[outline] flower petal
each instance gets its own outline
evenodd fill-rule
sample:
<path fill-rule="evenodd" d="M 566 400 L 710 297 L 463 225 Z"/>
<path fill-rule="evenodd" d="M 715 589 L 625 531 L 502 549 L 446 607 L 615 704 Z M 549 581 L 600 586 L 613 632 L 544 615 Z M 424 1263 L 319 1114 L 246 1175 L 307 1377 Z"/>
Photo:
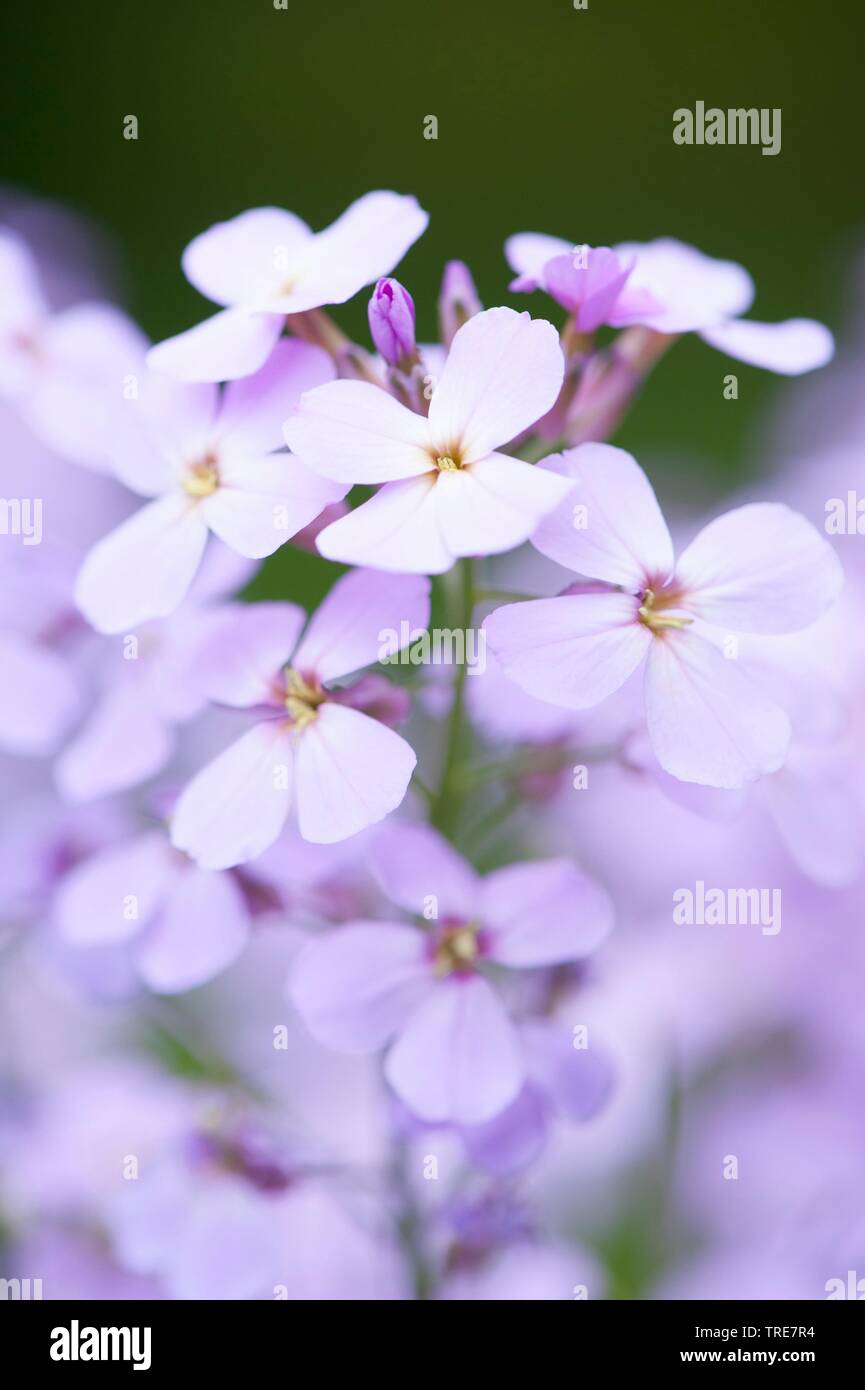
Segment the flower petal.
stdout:
<path fill-rule="evenodd" d="M 844 581 L 840 562 L 826 539 L 800 514 L 779 503 L 759 503 L 736 508 L 707 524 L 682 554 L 676 566 L 676 578 L 687 589 L 686 607 L 706 622 L 733 632 L 781 634 L 804 629 L 817 619 L 837 597 Z"/>
<path fill-rule="evenodd" d="M 291 450 L 310 468 L 325 477 L 348 483 L 375 483 L 412 477 L 431 472 L 434 467 L 427 420 L 403 405 L 381 388 L 366 382 L 339 380 L 316 388 L 306 393 L 297 407 L 284 423 L 284 436 Z"/>
<path fill-rule="evenodd" d="M 403 801 L 417 758 L 408 743 L 388 727 L 353 709 L 327 702 L 299 736 L 296 755 L 298 825 L 304 838 L 317 843 L 331 843 L 344 839 L 381 820 Z"/>
<path fill-rule="evenodd" d="M 284 322 L 284 315 L 271 313 L 249 313 L 242 309 L 224 309 L 186 331 L 169 338 L 151 348 L 147 356 L 147 363 L 151 370 L 162 372 L 178 380 L 189 382 L 211 382 L 226 381 L 252 374 L 263 365 L 281 334 Z"/>
<path fill-rule="evenodd" d="M 325 1046 L 351 1053 L 371 1052 L 383 1047 L 404 1023 L 434 985 L 424 932 L 414 928 L 381 922 L 358 921 L 307 942 L 296 958 L 289 983 L 289 996 L 313 1037 Z"/>
<path fill-rule="evenodd" d="M 249 604 L 236 604 L 218 621 L 198 656 L 198 678 L 200 687 L 208 700 L 236 707 L 245 707 L 272 702 L 274 695 L 274 678 L 290 659 L 306 616 L 303 610 L 296 604 L 266 601 Z"/>
<path fill-rule="evenodd" d="M 510 605 L 497 610 L 485 620 L 484 628 L 491 649 L 508 677 L 530 694 L 554 704 L 573 709 L 584 709 L 595 705 L 621 687 L 645 657 L 652 640 L 648 629 L 635 619 L 635 600 L 629 595 L 611 592 L 561 596 Z"/>
<path fill-rule="evenodd" d="M 482 311 L 466 322 L 455 335 L 441 376 L 433 392 L 429 410 L 429 427 L 437 448 L 445 454 L 458 447 L 463 463 L 480 460 L 530 427 L 554 405 L 564 377 L 564 359 L 556 330 L 547 320 L 533 320 L 530 315 L 502 307 Z"/>
<path fill-rule="evenodd" d="M 383 827 L 375 837 L 372 850 L 372 869 L 382 889 L 391 901 L 415 915 L 425 915 L 426 902 L 431 896 L 436 899 L 436 919 L 454 918 L 469 921 L 478 916 L 481 880 L 469 863 L 461 857 L 445 838 L 429 826 L 391 823 Z"/>
<path fill-rule="evenodd" d="M 75 590 L 76 603 L 94 628 L 108 634 L 126 632 L 153 618 L 163 617 L 173 612 L 185 597 L 200 563 L 207 540 L 207 527 L 199 507 L 182 493 L 171 493 L 143 507 L 90 549 L 79 572 Z"/>
<path fill-rule="evenodd" d="M 152 990 L 162 993 L 174 993 L 194 988 L 213 978 L 234 962 L 245 947 L 250 933 L 249 915 L 240 888 L 231 874 L 210 872 L 191 865 L 178 874 L 165 896 L 160 910 L 136 945 L 136 965 L 141 978 Z"/>
<path fill-rule="evenodd" d="M 673 571 L 674 555 L 671 537 L 649 480 L 634 458 L 625 451 L 605 444 L 587 443 L 543 462 L 542 467 L 573 481 L 567 499 L 536 529 L 531 543 L 544 555 L 575 572 L 638 592 L 645 586 L 648 578 L 667 578 Z"/>
<path fill-rule="evenodd" d="M 275 841 L 283 827 L 291 802 L 294 757 L 293 734 L 284 721 L 276 719 L 257 724 L 203 769 L 187 784 L 176 805 L 171 828 L 172 844 L 188 853 L 202 868 L 222 869 L 253 859 Z"/>
<path fill-rule="evenodd" d="M 426 228 L 429 218 L 415 198 L 377 189 L 356 200 L 328 227 L 316 235 L 306 246 L 298 268 L 296 282 L 277 303 L 287 312 L 300 312 L 323 305 L 344 303 L 363 288 L 391 272 Z"/>
<path fill-rule="evenodd" d="M 700 335 L 707 343 L 730 356 L 746 363 L 785 375 L 796 375 L 822 367 L 834 356 L 834 339 L 828 328 L 815 320 L 800 318 L 776 323 L 763 323 L 750 320 L 736 319 L 703 330 Z"/>
<path fill-rule="evenodd" d="M 566 254 L 573 254 L 574 244 L 564 239 L 544 234 L 532 233 L 521 233 L 510 236 L 505 243 L 505 255 L 511 267 L 526 284 L 520 288 L 538 287 L 542 285 L 544 265 L 555 257 Z M 530 286 L 528 281 L 533 281 L 534 285 Z"/>
<path fill-rule="evenodd" d="M 317 548 L 324 557 L 345 563 L 404 573 L 440 574 L 452 567 L 455 557 L 447 547 L 441 533 L 436 499 L 437 473 L 427 473 L 423 476 L 386 484 L 373 497 L 324 528 L 317 537 Z"/>
<path fill-rule="evenodd" d="M 187 279 L 204 297 L 224 306 L 236 304 L 258 305 L 275 296 L 287 277 L 287 264 L 304 246 L 312 236 L 309 227 L 293 213 L 274 207 L 249 209 L 229 220 L 215 224 L 190 242 L 183 253 L 182 266 Z"/>
<path fill-rule="evenodd" d="M 690 632 L 653 640 L 646 671 L 645 692 L 648 727 L 653 748 L 664 770 L 684 781 L 733 789 L 779 768 L 784 761 L 791 736 L 788 716 L 744 673 L 738 661 L 726 659 L 712 643 L 696 633 Z"/>
<path fill-rule="evenodd" d="M 628 285 L 629 290 L 646 290 L 664 309 L 650 311 L 642 321 L 662 333 L 680 333 L 710 327 L 746 312 L 752 301 L 754 292 L 753 283 L 747 271 L 737 263 L 711 258 L 688 244 L 669 237 L 646 243 L 624 243 L 613 248 L 622 259 L 637 258 Z"/>
<path fill-rule="evenodd" d="M 453 977 L 439 984 L 410 1019 L 386 1058 L 385 1076 L 397 1094 L 413 1113 L 423 1120 L 468 1125 L 481 1124 L 499 1113 L 514 1100 L 522 1086 L 524 1071 L 518 1035 L 489 982 L 476 975 L 467 977 Z"/>
<path fill-rule="evenodd" d="M 54 769 L 56 783 L 63 798 L 69 802 L 81 803 L 138 785 L 157 773 L 167 762 L 173 750 L 175 741 L 173 731 L 153 708 L 147 687 L 125 682 L 108 690 L 101 698 L 84 726 L 63 752 Z"/>
<path fill-rule="evenodd" d="M 74 678 L 63 660 L 52 651 L 23 636 L 7 631 L 0 634 L 0 747 L 32 757 L 53 753 L 73 721 L 81 703 L 81 693 Z"/>
<path fill-rule="evenodd" d="M 280 449 L 284 444 L 283 423 L 305 392 L 333 380 L 336 372 L 332 359 L 324 349 L 297 339 L 285 338 L 278 341 L 263 367 L 252 375 L 229 382 L 224 392 L 217 425 L 220 454 L 246 458 Z"/>
<path fill-rule="evenodd" d="M 613 1085 L 613 1069 L 606 1056 L 594 1048 L 577 1048 L 568 1029 L 552 1021 L 537 1019 L 525 1022 L 520 1030 L 528 1071 L 534 1082 L 540 1086 L 564 1115 L 575 1122 L 585 1122 L 602 1108 L 609 1096 Z"/>
<path fill-rule="evenodd" d="M 148 834 L 98 852 L 71 869 L 62 881 L 55 902 L 55 919 L 62 937 L 78 946 L 91 946 L 124 941 L 138 934 L 158 909 L 175 872 L 170 849 L 162 832 L 155 831 Z"/>
<path fill-rule="evenodd" d="M 403 644 L 388 644 L 384 635 L 389 629 L 399 634 L 404 624 L 406 633 L 423 634 L 429 623 L 429 581 L 421 576 L 403 575 L 396 577 L 374 570 L 355 570 L 339 578 L 313 616 L 294 656 L 294 664 L 302 671 L 315 673 L 322 682 L 328 682 L 359 670 L 380 660 L 383 646 L 387 645 L 389 653 L 395 654 Z"/>
<path fill-rule="evenodd" d="M 489 936 L 491 957 L 501 964 L 518 968 L 551 965 L 582 958 L 596 949 L 613 926 L 613 908 L 608 894 L 567 858 L 525 863 L 513 863 L 488 875 L 483 883 L 480 914 L 484 930 Z"/>
<path fill-rule="evenodd" d="M 464 1126 L 461 1133 L 468 1154 L 473 1164 L 496 1176 L 503 1176 L 525 1167 L 535 1160 L 544 1149 L 549 1127 L 549 1108 L 537 1087 L 527 1084 L 522 1089 L 514 1101 L 485 1124 Z"/>
<path fill-rule="evenodd" d="M 334 483 L 314 473 L 292 455 L 282 452 L 255 458 L 231 458 L 220 465 L 220 486 L 200 504 L 207 524 L 221 540 L 242 555 L 256 559 L 268 556 L 317 517 L 326 506 L 341 499 L 347 490 L 345 485 Z"/>
<path fill-rule="evenodd" d="M 539 524 L 570 492 L 569 482 L 529 464 L 502 454 L 495 453 L 465 469 L 440 472 L 436 483 L 435 499 L 440 531 L 449 550 L 456 556 L 495 554 L 513 548 L 527 540 Z"/>

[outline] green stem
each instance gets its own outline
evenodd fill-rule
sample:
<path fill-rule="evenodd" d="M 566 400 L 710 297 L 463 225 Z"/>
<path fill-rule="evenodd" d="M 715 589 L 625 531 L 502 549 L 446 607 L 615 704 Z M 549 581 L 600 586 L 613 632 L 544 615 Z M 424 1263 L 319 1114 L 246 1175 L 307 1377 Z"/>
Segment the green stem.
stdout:
<path fill-rule="evenodd" d="M 430 811 L 430 823 L 449 837 L 453 834 L 459 807 L 459 801 L 454 783 L 463 734 L 465 686 L 468 667 L 464 660 L 456 667 L 451 708 L 448 719 L 444 751 L 438 787 Z M 458 613 L 452 626 L 467 632 L 471 625 L 474 602 L 474 563 L 469 557 L 459 561 L 459 592 L 455 603 Z"/>

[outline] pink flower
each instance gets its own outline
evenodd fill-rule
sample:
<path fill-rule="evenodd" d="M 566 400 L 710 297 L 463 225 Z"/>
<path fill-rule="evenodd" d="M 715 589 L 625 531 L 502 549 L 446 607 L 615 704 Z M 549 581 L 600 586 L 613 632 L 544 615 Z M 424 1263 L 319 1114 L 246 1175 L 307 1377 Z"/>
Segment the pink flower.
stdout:
<path fill-rule="evenodd" d="M 141 400 L 129 403 L 115 450 L 114 471 L 132 490 L 153 500 L 95 545 L 83 563 L 76 586 L 77 604 L 94 627 L 105 633 L 126 632 L 151 619 L 165 617 L 179 607 L 199 567 L 210 531 L 244 557 L 259 559 L 269 555 L 346 492 L 346 488 L 326 482 L 280 449 L 282 418 L 303 391 L 334 376 L 331 361 L 321 349 L 288 339 L 275 350 L 266 367 L 250 379 L 228 385 L 220 397 L 215 385 L 183 386 L 153 375 L 147 380 Z"/>
<path fill-rule="evenodd" d="M 318 548 L 328 558 L 386 569 L 433 574 L 446 572 L 458 557 L 497 553 L 521 544 L 566 492 L 561 480 L 497 450 L 530 426 L 552 406 L 563 382 L 564 362 L 556 331 L 550 324 L 504 307 L 478 313 L 458 331 L 430 402 L 428 418 L 415 413 L 372 384 L 341 380 L 307 393 L 285 425 L 285 436 L 292 450 L 314 471 L 343 483 L 385 484 L 375 496 L 319 533 Z"/>
<path fill-rule="evenodd" d="M 254 208 L 197 236 L 187 247 L 181 260 L 186 277 L 204 296 L 225 307 L 199 325 L 152 348 L 148 364 L 184 381 L 225 381 L 251 374 L 264 363 L 281 333 L 286 316 L 345 301 L 393 269 L 425 229 L 429 218 L 414 198 L 378 190 L 360 197 L 328 228 L 316 234 L 295 214 L 276 208 Z"/>
<path fill-rule="evenodd" d="M 290 985 L 291 997 L 315 1039 L 337 1050 L 358 1054 L 388 1047 L 384 1074 L 404 1104 L 424 1121 L 479 1125 L 508 1108 L 522 1089 L 529 1072 L 520 1037 L 486 971 L 490 964 L 518 970 L 554 965 L 582 958 L 595 950 L 612 925 L 612 909 L 605 892 L 564 859 L 508 865 L 482 879 L 437 833 L 424 827 L 395 826 L 377 836 L 374 865 L 386 894 L 404 908 L 427 919 L 430 929 L 379 921 L 354 922 L 309 942 L 297 958 Z"/>
<path fill-rule="evenodd" d="M 105 302 L 85 302 L 53 313 L 44 294 L 36 262 L 26 243 L 13 231 L 0 228 L 0 397 L 13 402 L 34 434 L 63 457 L 88 466 L 102 468 L 106 463 L 113 422 L 113 407 L 121 405 L 125 378 L 141 371 L 147 344 L 143 334 L 121 310 Z"/>
<path fill-rule="evenodd" d="M 630 454 L 605 444 L 586 444 L 545 463 L 577 484 L 568 499 L 537 531 L 532 541 L 543 554 L 595 582 L 575 584 L 558 597 L 507 606 L 490 615 L 485 624 L 489 644 L 509 677 L 532 695 L 572 709 L 588 709 L 619 689 L 639 667 L 644 667 L 645 706 L 651 743 L 663 769 L 682 780 L 732 789 L 782 766 L 791 736 L 788 716 L 734 660 L 724 657 L 722 643 L 740 633 L 780 634 L 799 630 L 814 622 L 838 595 L 842 580 L 841 566 L 828 544 L 804 518 L 780 504 L 753 504 L 730 511 L 705 527 L 676 562 L 671 538 L 649 481 Z"/>
<path fill-rule="evenodd" d="M 673 238 L 661 238 L 649 243 L 624 243 L 614 248 L 584 248 L 552 236 L 524 233 L 509 237 L 504 251 L 517 276 L 510 288 L 527 292 L 541 287 L 576 316 L 578 329 L 589 332 L 604 323 L 614 326 L 639 323 L 666 335 L 695 331 L 708 343 L 738 360 L 783 374 L 796 375 L 822 366 L 832 358 L 835 344 L 827 327 L 811 319 L 793 319 L 772 325 L 739 318 L 750 307 L 755 293 L 750 275 L 736 263 L 714 259 Z"/>
<path fill-rule="evenodd" d="M 353 687 L 334 689 L 332 683 L 372 663 L 382 654 L 380 632 L 405 622 L 411 631 L 427 627 L 429 583 L 408 577 L 398 580 L 370 571 L 358 571 L 339 579 L 300 637 L 306 614 L 290 603 L 260 603 L 243 608 L 216 632 L 205 677 L 212 698 L 230 706 L 255 708 L 262 716 L 239 740 L 197 774 L 179 798 L 172 824 L 172 841 L 205 868 L 225 868 L 255 858 L 276 840 L 294 803 L 302 837 L 323 844 L 345 839 L 384 817 L 402 802 L 416 762 L 413 750 L 395 731 L 352 706 Z M 368 693 L 363 680 L 357 685 L 363 699 Z"/>

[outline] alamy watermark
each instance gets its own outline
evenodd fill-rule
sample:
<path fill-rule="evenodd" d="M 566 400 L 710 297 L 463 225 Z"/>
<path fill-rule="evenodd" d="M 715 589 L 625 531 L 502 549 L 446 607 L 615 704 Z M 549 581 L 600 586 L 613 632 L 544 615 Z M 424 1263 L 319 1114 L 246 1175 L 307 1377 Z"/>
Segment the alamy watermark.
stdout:
<path fill-rule="evenodd" d="M 693 111 L 688 108 L 679 108 L 673 112 L 673 141 L 679 145 L 759 145 L 764 156 L 774 156 L 780 153 L 782 137 L 781 131 L 782 113 L 780 108 L 706 108 L 704 101 L 697 101 Z"/>
<path fill-rule="evenodd" d="M 762 888 L 707 888 L 703 880 L 697 880 L 694 889 L 680 888 L 673 892 L 673 922 L 678 925 L 747 925 L 760 926 L 762 935 L 775 936 L 781 931 L 781 890 Z"/>
<path fill-rule="evenodd" d="M 0 536 L 17 536 L 21 538 L 24 545 L 37 545 L 41 543 L 43 534 L 43 504 L 41 498 L 0 498 Z"/>
<path fill-rule="evenodd" d="M 482 674 L 486 668 L 486 632 L 482 629 L 413 629 L 407 620 L 402 620 L 399 629 L 389 628 L 380 630 L 378 637 L 379 646 L 378 659 L 382 664 L 467 666 L 469 675 Z"/>

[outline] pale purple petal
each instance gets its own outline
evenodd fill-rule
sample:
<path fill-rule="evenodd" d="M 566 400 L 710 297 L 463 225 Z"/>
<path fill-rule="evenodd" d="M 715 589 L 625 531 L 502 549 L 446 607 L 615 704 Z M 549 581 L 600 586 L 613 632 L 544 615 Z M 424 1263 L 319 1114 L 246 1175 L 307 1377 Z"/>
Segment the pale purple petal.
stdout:
<path fill-rule="evenodd" d="M 390 823 L 379 831 L 373 843 L 372 868 L 381 887 L 390 900 L 415 915 L 424 916 L 428 900 L 434 896 L 436 911 L 434 920 L 453 919 L 469 921 L 477 917 L 479 911 L 481 880 L 467 860 L 461 857 L 445 838 L 430 826 Z"/>
<path fill-rule="evenodd" d="M 167 762 L 175 746 L 174 732 L 152 705 L 147 686 L 124 682 L 105 692 L 83 727 L 64 750 L 54 769 L 55 781 L 62 796 L 68 802 L 81 803 L 138 785 L 156 774 Z"/>
<path fill-rule="evenodd" d="M 299 828 L 304 838 L 317 843 L 332 843 L 346 838 L 379 821 L 402 803 L 417 760 L 409 744 L 385 725 L 345 706 L 327 703 L 319 708 L 315 719 L 299 734 L 296 753 L 297 804 Z"/>
<path fill-rule="evenodd" d="M 30 756 L 48 755 L 55 750 L 68 730 L 80 707 L 81 693 L 74 677 L 62 659 L 49 649 L 11 632 L 0 633 L 0 747 Z"/>
<path fill-rule="evenodd" d="M 726 659 L 714 645 L 694 632 L 685 632 L 653 640 L 646 671 L 645 690 L 648 730 L 655 753 L 664 770 L 684 781 L 733 789 L 781 767 L 791 738 L 788 716 L 745 674 L 737 660 Z"/>
<path fill-rule="evenodd" d="M 277 302 L 285 312 L 300 312 L 323 305 L 344 303 L 363 288 L 391 272 L 426 228 L 429 216 L 412 196 L 402 196 L 390 191 L 373 191 L 356 200 L 338 218 L 303 247 L 292 283 L 290 278 L 285 293 Z"/>
<path fill-rule="evenodd" d="M 143 836 L 96 853 L 72 869 L 61 882 L 54 904 L 55 922 L 65 939 L 78 946 L 92 946 L 125 941 L 138 934 L 154 915 L 178 870 L 163 832 L 154 831 Z"/>
<path fill-rule="evenodd" d="M 33 328 L 49 313 L 48 306 L 42 291 L 37 263 L 25 240 L 12 230 L 0 227 L 0 283 L 2 287 L 0 298 L 0 333 L 8 329 Z"/>
<path fill-rule="evenodd" d="M 302 252 L 312 235 L 308 226 L 293 213 L 274 207 L 264 207 L 249 210 L 229 220 L 214 225 L 194 238 L 187 246 L 182 257 L 182 267 L 187 278 L 206 298 L 224 306 L 239 304 L 260 306 L 276 297 L 287 277 L 286 263 Z"/>
<path fill-rule="evenodd" d="M 612 592 L 569 595 L 514 604 L 498 609 L 485 620 L 484 628 L 491 649 L 508 677 L 531 695 L 568 708 L 581 709 L 592 707 L 621 687 L 644 658 L 653 640 L 647 628 L 636 620 L 635 599 L 626 594 Z"/>
<path fill-rule="evenodd" d="M 528 1072 L 535 1084 L 541 1087 L 562 1114 L 572 1121 L 585 1122 L 603 1108 L 613 1088 L 614 1076 L 612 1065 L 605 1054 L 592 1047 L 575 1048 L 573 1037 L 566 1027 L 553 1021 L 534 1019 L 524 1023 L 520 1030 Z"/>
<path fill-rule="evenodd" d="M 476 314 L 456 333 L 442 374 L 434 389 L 429 407 L 429 427 L 438 452 L 445 455 L 456 446 L 464 463 L 481 460 L 531 426 L 552 407 L 559 393 L 564 375 L 564 360 L 557 332 L 547 320 L 533 320 L 529 315 L 502 306 Z"/>
<path fill-rule="evenodd" d="M 384 645 L 394 655 L 404 644 L 400 638 L 396 644 L 386 643 L 382 634 L 389 630 L 417 635 L 425 632 L 429 621 L 429 581 L 419 576 L 409 575 L 394 577 L 375 570 L 356 570 L 338 579 L 313 616 L 294 656 L 293 663 L 303 672 L 316 674 L 322 682 L 328 682 L 359 670 L 380 660 Z"/>
<path fill-rule="evenodd" d="M 523 1083 L 524 1069 L 518 1034 L 489 982 L 476 975 L 441 981 L 411 1018 L 388 1054 L 384 1074 L 399 1097 L 413 1113 L 425 1121 L 472 1125 L 483 1123 L 499 1113 L 515 1099 Z"/>
<path fill-rule="evenodd" d="M 254 858 L 275 841 L 283 827 L 291 804 L 294 760 L 293 732 L 283 721 L 276 719 L 258 724 L 206 766 L 187 785 L 177 802 L 171 826 L 172 844 L 185 851 L 204 869 L 226 869 Z"/>
<path fill-rule="evenodd" d="M 325 477 L 348 483 L 374 483 L 407 478 L 430 472 L 435 467 L 428 420 L 400 403 L 381 388 L 366 382 L 340 380 L 316 388 L 308 392 L 285 422 L 284 435 L 291 450 L 310 468 Z"/>
<path fill-rule="evenodd" d="M 256 458 L 232 458 L 220 463 L 220 484 L 214 492 L 202 500 L 201 511 L 207 525 L 226 544 L 248 558 L 263 558 L 271 554 L 316 517 L 328 505 L 341 499 L 347 490 L 345 485 L 332 482 L 314 473 L 293 456 L 283 452 Z"/>
<path fill-rule="evenodd" d="M 705 329 L 699 334 L 707 343 L 732 357 L 758 367 L 786 375 L 798 375 L 824 366 L 834 356 L 834 339 L 829 329 L 817 321 L 799 318 L 776 323 L 767 323 L 738 319 Z"/>
<path fill-rule="evenodd" d="M 178 380 L 189 382 L 212 382 L 233 380 L 256 372 L 265 362 L 282 332 L 284 316 L 272 313 L 249 313 L 241 309 L 224 309 L 190 329 L 169 338 L 151 348 L 147 356 L 147 364 L 154 371 L 163 372 Z"/>
<path fill-rule="evenodd" d="M 788 851 L 795 862 L 815 883 L 832 888 L 844 887 L 856 881 L 865 862 L 865 841 L 859 804 L 851 783 L 851 769 L 836 765 L 829 759 L 822 767 L 819 755 L 812 759 L 791 755 L 789 764 L 765 781 L 762 788 L 773 819 Z"/>
<path fill-rule="evenodd" d="M 152 990 L 163 993 L 174 993 L 194 988 L 215 977 L 236 960 L 247 943 L 250 928 L 248 911 L 239 886 L 230 874 L 212 872 L 190 865 L 180 872 L 169 887 L 158 912 L 136 944 L 135 958 L 139 975 Z"/>
<path fill-rule="evenodd" d="M 464 469 L 440 472 L 435 485 L 435 499 L 439 528 L 449 551 L 456 556 L 473 556 L 499 553 L 521 544 L 530 537 L 540 521 L 554 509 L 570 491 L 569 481 L 503 454 L 494 453 Z"/>
<path fill-rule="evenodd" d="M 555 257 L 566 254 L 573 254 L 574 244 L 564 239 L 539 233 L 523 233 L 510 236 L 505 243 L 505 254 L 511 267 L 525 283 L 520 285 L 521 290 L 539 287 L 543 282 L 543 271 L 546 264 Z"/>
<path fill-rule="evenodd" d="M 289 996 L 315 1039 L 326 1046 L 353 1054 L 374 1051 L 384 1046 L 402 1026 L 434 986 L 425 934 L 418 929 L 389 923 L 357 921 L 310 941 L 295 959 L 289 983 Z"/>
<path fill-rule="evenodd" d="M 668 578 L 674 567 L 673 543 L 650 482 L 634 458 L 624 450 L 600 443 L 587 443 L 545 461 L 541 467 L 574 481 L 567 499 L 536 529 L 531 542 L 542 554 L 578 573 L 639 592 L 650 578 Z"/>
<path fill-rule="evenodd" d="M 711 327 L 746 312 L 754 297 L 753 281 L 745 269 L 736 263 L 711 258 L 689 245 L 672 238 L 661 238 L 649 243 L 624 243 L 613 248 L 622 259 L 636 258 L 636 264 L 629 281 L 629 290 L 645 289 L 664 309 L 647 313 L 643 322 L 663 333 L 678 333 Z"/>
<path fill-rule="evenodd" d="M 481 894 L 480 917 L 488 942 L 489 955 L 501 964 L 518 968 L 551 965 L 582 958 L 596 949 L 613 926 L 613 908 L 608 894 L 567 858 L 512 864 L 495 871 L 484 880 Z"/>
<path fill-rule="evenodd" d="M 333 380 L 336 374 L 332 359 L 324 349 L 297 339 L 281 339 L 276 345 L 262 368 L 252 375 L 229 382 L 225 389 L 217 423 L 217 433 L 220 455 L 245 458 L 268 453 L 282 447 L 284 421 L 306 391 Z"/>
<path fill-rule="evenodd" d="M 525 1085 L 512 1103 L 492 1119 L 483 1124 L 463 1127 L 461 1134 L 468 1154 L 473 1164 L 496 1176 L 504 1176 L 527 1166 L 539 1156 L 545 1147 L 549 1125 L 548 1108 L 540 1091 L 532 1085 Z"/>
<path fill-rule="evenodd" d="M 558 303 L 573 313 L 576 328 L 583 333 L 592 333 L 601 325 L 610 322 L 610 317 L 632 269 L 632 262 L 620 260 L 608 247 L 588 248 L 585 266 L 577 262 L 573 251 L 552 259 L 544 268 L 544 287 Z"/>
<path fill-rule="evenodd" d="M 733 632 L 779 634 L 800 630 L 815 621 L 837 597 L 844 582 L 841 564 L 828 542 L 802 515 L 778 503 L 758 503 L 737 508 L 708 523 L 682 554 L 676 566 L 676 580 L 686 589 L 686 607 L 704 621 Z"/>
<path fill-rule="evenodd" d="M 305 612 L 296 604 L 277 602 L 234 604 L 219 621 L 198 656 L 198 677 L 200 688 L 209 700 L 237 708 L 272 703 L 275 697 L 275 679 L 289 660 L 305 620 Z"/>
<path fill-rule="evenodd" d="M 327 558 L 345 563 L 404 573 L 439 574 L 451 568 L 455 558 L 446 545 L 439 525 L 436 495 L 437 473 L 427 473 L 423 476 L 387 484 L 368 500 L 328 526 L 318 535 L 318 551 Z"/>
<path fill-rule="evenodd" d="M 92 548 L 86 557 L 76 581 L 75 601 L 93 627 L 104 633 L 125 633 L 145 622 L 172 613 L 184 599 L 200 563 L 207 539 L 207 527 L 199 508 L 179 491 L 147 504 Z"/>

